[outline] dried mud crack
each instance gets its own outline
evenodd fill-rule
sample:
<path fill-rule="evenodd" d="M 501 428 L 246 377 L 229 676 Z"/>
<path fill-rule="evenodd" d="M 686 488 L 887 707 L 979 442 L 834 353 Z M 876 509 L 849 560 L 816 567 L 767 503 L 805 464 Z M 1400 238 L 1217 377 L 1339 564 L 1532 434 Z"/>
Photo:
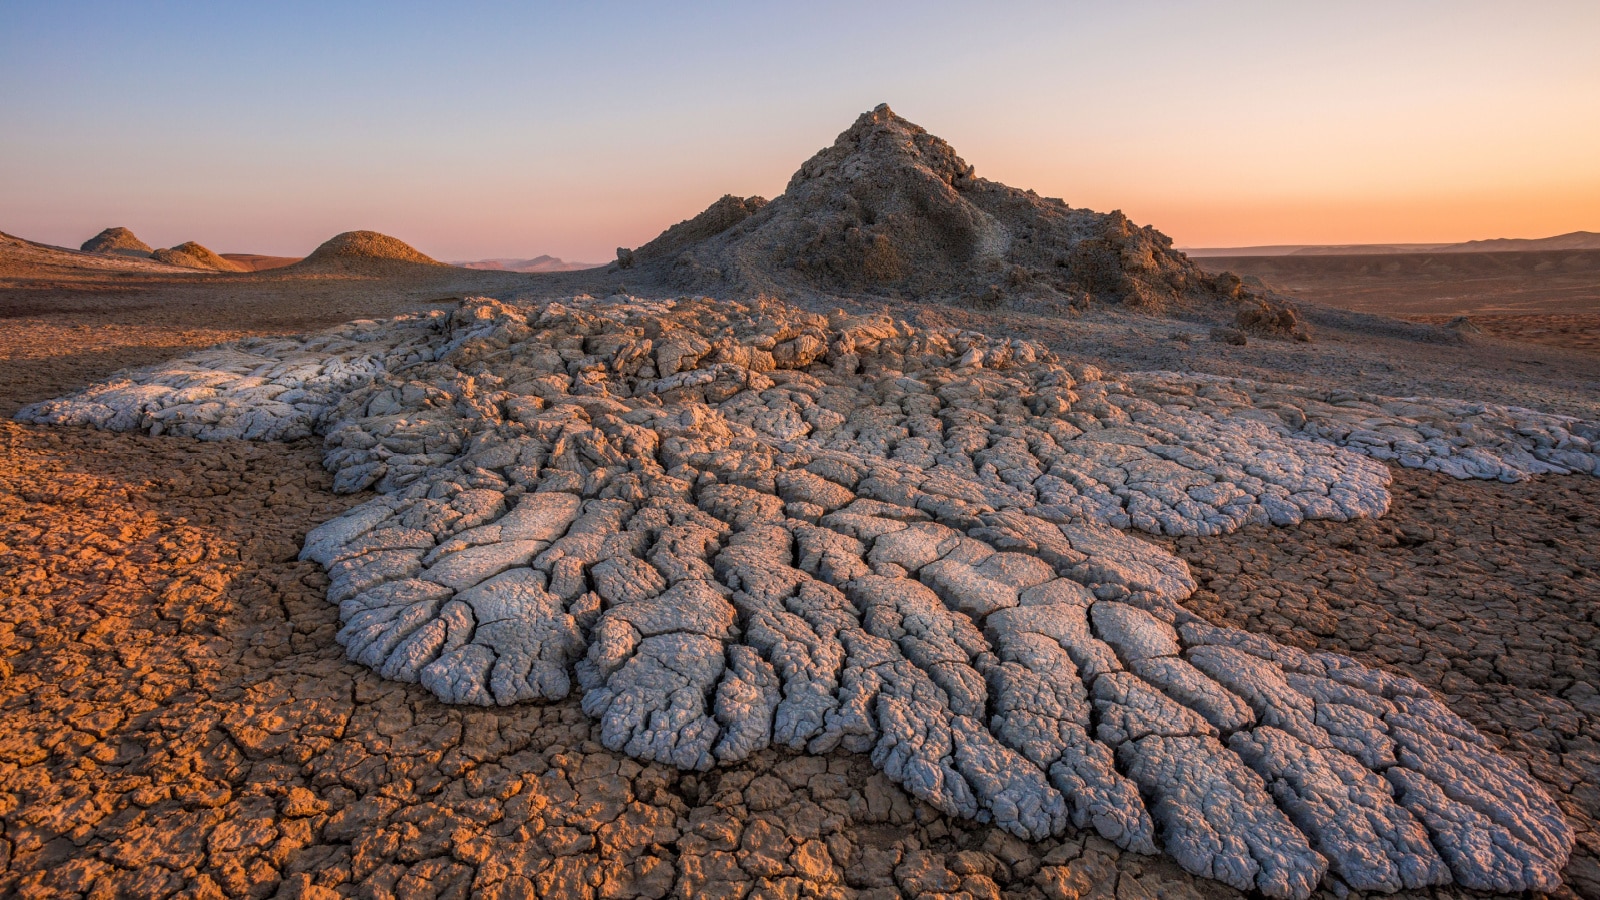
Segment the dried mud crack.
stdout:
<path fill-rule="evenodd" d="M 743 897 L 754 889 L 778 896 L 876 896 L 961 891 L 975 897 L 1081 890 L 1122 878 L 1124 896 L 1201 896 L 1218 893 L 1160 859 L 1128 857 L 1093 836 L 1029 845 L 992 828 L 968 828 L 909 798 L 859 756 L 808 757 L 769 751 L 730 769 L 700 775 L 633 761 L 600 747 L 576 702 L 486 710 L 452 707 L 346 660 L 332 638 L 339 622 L 318 566 L 292 561 L 306 518 L 333 515 L 354 501 L 331 493 L 330 480 L 310 445 L 216 444 L 88 431 L 44 430 L 2 423 L 0 435 L 8 465 L 0 480 L 6 607 L 0 641 L 0 893 L 16 896 L 264 896 Z"/>
<path fill-rule="evenodd" d="M 754 770 L 844 777 L 809 802 L 834 817 L 800 835 L 779 829 L 779 863 L 646 816 L 654 864 L 618 844 L 573 876 L 609 897 L 721 886 L 742 896 L 752 876 L 829 879 L 838 865 L 846 887 L 997 890 L 1042 853 L 1044 862 L 1160 850 L 1191 874 L 1275 897 L 1455 884 L 1479 889 L 1552 890 L 1573 842 L 1573 823 L 1524 769 L 1419 683 L 1339 654 L 1208 622 L 1184 604 L 1198 585 L 1180 558 L 1114 528 L 1211 539 L 1245 528 L 1381 515 L 1390 505 L 1389 470 L 1375 459 L 1482 480 L 1595 471 L 1600 425 L 1528 410 L 1451 400 L 1397 399 L 1168 372 L 1108 376 L 1062 363 L 1036 343 L 917 329 L 884 317 L 824 316 L 774 304 L 616 299 L 518 307 L 472 300 L 454 311 L 357 323 L 309 338 L 249 339 L 24 409 L 20 418 L 224 440 L 323 441 L 323 462 L 339 492 L 378 489 L 305 536 L 301 556 L 326 570 L 347 656 L 390 682 L 417 682 L 446 703 L 508 708 L 496 733 L 559 724 L 592 738 L 611 790 L 648 806 L 662 798 L 622 788 L 612 773 L 665 771 L 692 824 L 709 791 L 755 788 Z M 294 668 L 292 682 L 243 688 L 250 705 L 283 705 L 220 721 L 241 766 L 284 738 L 289 759 L 314 769 L 354 718 L 378 712 L 377 732 L 395 741 L 426 741 L 416 709 L 385 726 L 381 702 L 325 665 Z M 853 885 L 864 784 L 894 782 L 927 806 L 892 793 L 909 816 L 970 849 L 977 832 L 995 862 L 942 881 L 928 856 L 896 859 L 883 885 Z M 439 842 L 455 820 L 414 824 L 395 852 L 489 885 L 473 860 Z M 550 846 L 532 872 L 547 891 L 577 889 L 561 879 L 562 848 L 589 850 L 612 817 Z M 280 603 L 290 632 L 317 633 L 328 619 Z M 545 777 L 556 760 L 520 757 L 508 772 Z M 601 883 L 621 859 L 644 888 Z M 1028 889 L 1067 892 L 1038 869 Z M 1029 856 L 1004 861 L 997 850 L 1036 842 Z M 348 833 L 352 846 L 373 837 L 366 821 Z"/>
<path fill-rule="evenodd" d="M 1309 522 L 1292 530 L 1250 528 L 1218 540 L 1175 539 L 1168 542 L 1190 565 L 1201 587 L 1186 604 L 1215 623 L 1234 625 L 1304 649 L 1340 652 L 1408 674 L 1441 695 L 1447 704 L 1515 756 L 1526 760 L 1577 830 L 1576 850 L 1565 876 L 1569 887 L 1584 897 L 1600 896 L 1600 576 L 1600 499 L 1590 485 L 1559 478 L 1490 486 L 1397 470 L 1392 510 L 1382 518 L 1335 525 Z"/>
<path fill-rule="evenodd" d="M 4 636 L 1 891 L 19 896 L 243 896 L 351 894 L 411 896 L 749 896 L 756 888 L 780 895 L 894 896 L 963 891 L 974 897 L 1189 897 L 1233 895 L 1158 858 L 1126 854 L 1094 836 L 1028 845 L 997 830 L 953 821 L 910 799 L 857 756 L 813 758 L 773 752 L 705 775 L 634 763 L 598 746 L 576 702 L 490 711 L 451 707 L 345 660 L 330 638 L 339 623 L 317 566 L 289 561 L 307 513 L 333 514 L 353 500 L 333 495 L 313 447 L 220 443 L 4 425 L 4 576 L 34 585 L 8 592 Z M 1415 572 L 1430 610 L 1466 586 L 1452 571 L 1456 558 L 1497 552 L 1503 534 L 1465 525 L 1486 508 L 1519 515 L 1515 596 L 1540 599 L 1594 625 L 1595 585 L 1557 562 L 1592 536 L 1600 517 L 1594 497 L 1553 478 L 1516 485 L 1465 483 L 1400 472 L 1392 512 L 1379 521 L 1243 531 L 1216 539 L 1174 541 L 1203 586 L 1190 603 L 1209 618 L 1390 664 L 1426 683 L 1535 772 L 1580 830 L 1567 884 L 1582 896 L 1596 895 L 1593 794 L 1595 713 L 1559 696 L 1598 678 L 1591 650 L 1568 644 L 1572 686 L 1553 691 L 1544 670 L 1526 682 L 1457 674 L 1456 653 L 1429 654 L 1426 634 L 1438 628 L 1477 644 L 1503 640 L 1503 621 L 1489 615 L 1423 620 L 1351 598 L 1379 596 L 1362 573 Z M 1406 634 L 1407 655 L 1388 659 L 1389 632 Z M 76 552 L 48 553 L 43 534 Z"/>

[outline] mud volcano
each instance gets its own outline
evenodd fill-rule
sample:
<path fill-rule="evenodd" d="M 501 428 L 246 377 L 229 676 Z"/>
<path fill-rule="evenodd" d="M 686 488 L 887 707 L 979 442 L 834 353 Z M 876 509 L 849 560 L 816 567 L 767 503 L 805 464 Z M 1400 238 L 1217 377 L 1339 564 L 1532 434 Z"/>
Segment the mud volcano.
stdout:
<path fill-rule="evenodd" d="M 112 227 L 106 229 L 83 244 L 80 249 L 85 252 L 116 254 L 149 259 L 153 252 L 152 248 L 137 238 L 132 231 L 124 227 Z"/>
<path fill-rule="evenodd" d="M 321 436 L 339 490 L 377 489 L 374 498 L 310 532 L 302 555 L 327 567 L 349 657 L 452 703 L 509 705 L 579 695 L 604 745 L 635 757 L 703 771 L 776 744 L 802 753 L 857 752 L 933 807 L 1032 839 L 1086 828 L 1136 852 L 1166 852 L 1190 872 L 1273 897 L 1305 898 L 1320 886 L 1386 891 L 1451 883 L 1496 892 L 1556 888 L 1574 837 L 1570 826 L 1532 777 L 1416 682 L 1333 653 L 1310 653 L 1200 619 L 1183 606 L 1195 585 L 1183 561 L 1119 529 L 1211 536 L 1246 525 L 1382 515 L 1389 503 L 1387 461 L 1476 479 L 1597 472 L 1600 424 L 1482 403 L 1377 397 L 1168 372 L 1109 377 L 1027 341 L 912 327 L 885 317 L 819 316 L 775 302 L 651 301 L 621 297 L 520 308 L 489 300 L 386 322 L 362 321 L 303 339 L 247 339 L 24 409 L 24 420 L 229 440 Z"/>
<path fill-rule="evenodd" d="M 179 267 L 224 272 L 243 272 L 247 270 L 238 264 L 219 255 L 202 245 L 192 241 L 170 248 L 166 248 L 154 251 L 152 258 L 159 262 Z"/>
<path fill-rule="evenodd" d="M 373 231 L 352 231 L 339 234 L 325 242 L 304 259 L 287 267 L 285 271 L 329 274 L 374 275 L 407 274 L 425 267 L 441 267 L 445 265 L 423 254 L 401 240 Z"/>
<path fill-rule="evenodd" d="M 670 282 L 691 290 L 733 287 L 738 292 L 866 294 L 993 301 L 1003 298 L 1041 297 L 1073 302 L 1126 304 L 1152 310 L 1262 303 L 1230 276 L 1210 276 L 1171 248 L 1171 239 L 1150 227 L 1137 227 L 1119 212 L 1099 213 L 978 177 L 950 145 L 882 105 L 864 114 L 830 146 L 805 162 L 774 201 L 726 196 L 698 216 L 673 227 L 639 250 L 619 252 L 622 264 L 652 267 Z"/>

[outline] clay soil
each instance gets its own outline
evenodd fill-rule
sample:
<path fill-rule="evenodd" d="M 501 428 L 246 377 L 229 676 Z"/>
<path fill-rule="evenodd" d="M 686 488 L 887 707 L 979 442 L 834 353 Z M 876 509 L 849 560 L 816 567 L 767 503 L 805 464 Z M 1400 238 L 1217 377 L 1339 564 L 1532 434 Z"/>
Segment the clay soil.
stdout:
<path fill-rule="evenodd" d="M 1194 261 L 1208 271 L 1227 271 L 1259 277 L 1270 286 L 1309 302 L 1386 315 L 1595 312 L 1600 306 L 1600 250 L 1461 253 L 1421 253 L 1337 256 L 1297 255 L 1269 257 L 1206 257 Z"/>
<path fill-rule="evenodd" d="M 1439 324 L 1464 315 L 1484 333 L 1506 340 L 1539 344 L 1590 354 L 1600 353 L 1600 250 L 1378 254 L 1338 256 L 1307 255 L 1196 258 L 1195 262 L 1208 272 L 1228 270 L 1244 276 L 1255 276 L 1275 290 L 1315 304 Z"/>
<path fill-rule="evenodd" d="M 1505 340 L 1539 344 L 1593 354 L 1600 354 L 1600 311 L 1585 313 L 1551 314 L 1483 314 L 1469 316 L 1470 323 L 1484 333 Z M 1457 317 L 1449 315 L 1408 316 L 1407 320 L 1439 325 L 1448 324 Z"/>
<path fill-rule="evenodd" d="M 1089 835 L 1030 845 L 983 826 L 949 820 L 910 800 L 861 757 L 769 754 L 701 775 L 636 762 L 602 749 L 576 702 L 486 710 L 444 706 L 419 687 L 391 682 L 344 660 L 320 569 L 294 560 L 305 531 L 364 498 L 333 495 L 315 445 L 228 443 L 23 426 L 0 424 L 0 896 L 509 896 L 582 897 L 907 896 L 1161 898 L 1234 897 L 1235 891 L 1185 875 L 1166 859 L 1130 856 Z M 1569 895 L 1600 897 L 1600 559 L 1600 492 L 1590 480 L 1550 478 L 1518 485 L 1467 483 L 1397 471 L 1392 513 L 1378 521 L 1242 531 L 1226 538 L 1170 541 L 1203 583 L 1192 607 L 1210 618 L 1266 631 L 1291 644 L 1337 649 L 1419 678 L 1531 768 L 1568 812 L 1580 842 L 1567 872 Z M 199 276 L 0 281 L 0 414 L 112 373 L 240 335 L 300 331 L 357 317 L 394 314 L 469 293 L 519 294 L 530 277 L 449 270 L 428 281 Z"/>
<path fill-rule="evenodd" d="M 300 261 L 301 257 L 288 257 L 241 253 L 223 253 L 223 257 L 237 264 L 247 271 L 254 272 L 286 267 Z"/>

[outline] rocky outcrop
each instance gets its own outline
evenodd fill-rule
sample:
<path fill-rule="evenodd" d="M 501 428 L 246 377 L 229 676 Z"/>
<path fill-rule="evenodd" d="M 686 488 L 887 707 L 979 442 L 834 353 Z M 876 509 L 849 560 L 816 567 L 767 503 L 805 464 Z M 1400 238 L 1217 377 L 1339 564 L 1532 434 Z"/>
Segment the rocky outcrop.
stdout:
<path fill-rule="evenodd" d="M 152 256 L 156 261 L 185 268 L 224 272 L 243 272 L 248 270 L 244 267 L 215 253 L 202 245 L 192 241 L 170 248 L 155 250 Z"/>
<path fill-rule="evenodd" d="M 1596 473 L 1600 424 L 1512 408 L 1445 400 L 1383 398 L 1178 373 L 1107 374 L 1058 360 L 1033 342 L 916 328 L 882 317 L 816 316 L 780 304 L 614 299 L 518 308 L 488 300 L 389 322 L 359 322 L 310 338 L 242 341 L 26 409 L 22 419 L 219 439 L 322 437 L 337 489 L 378 494 L 308 534 L 301 556 L 326 568 L 349 658 L 457 704 L 504 705 L 579 695 L 604 745 L 639 759 L 697 771 L 735 763 L 769 747 L 862 753 L 889 778 L 938 809 L 1034 840 L 1086 828 L 1130 851 L 1163 850 L 1189 871 L 1274 897 L 1307 897 L 1319 884 L 1380 891 L 1445 884 L 1500 891 L 1555 888 L 1573 839 L 1570 826 L 1531 776 L 1416 682 L 1332 652 L 1310 652 L 1200 619 L 1184 605 L 1196 585 L 1183 561 L 1119 528 L 1205 537 L 1256 524 L 1373 517 L 1387 509 L 1389 473 L 1379 459 L 1468 478 L 1513 480 L 1537 473 Z"/>
<path fill-rule="evenodd" d="M 1208 303 L 1232 304 L 1238 299 L 1238 280 L 1223 284 L 1196 268 L 1160 231 L 1132 224 L 1121 212 L 1098 213 L 980 178 L 950 145 L 883 106 L 864 114 L 829 147 L 805 162 L 780 196 L 767 205 L 725 197 L 697 218 L 673 227 L 634 254 L 641 263 L 654 256 L 677 284 L 695 289 L 729 285 L 748 293 L 792 289 L 835 294 L 871 294 L 983 300 L 1017 296 L 1118 303 L 1158 310 Z"/>
<path fill-rule="evenodd" d="M 83 244 L 80 249 L 85 252 L 105 253 L 145 258 L 151 257 L 153 251 L 151 247 L 138 239 L 131 230 L 124 227 L 112 227 L 104 230 Z"/>

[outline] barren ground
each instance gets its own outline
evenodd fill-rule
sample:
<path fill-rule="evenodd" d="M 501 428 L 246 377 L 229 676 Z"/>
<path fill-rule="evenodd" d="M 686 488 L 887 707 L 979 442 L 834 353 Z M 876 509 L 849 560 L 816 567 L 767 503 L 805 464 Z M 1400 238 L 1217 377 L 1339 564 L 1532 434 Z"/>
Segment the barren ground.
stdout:
<path fill-rule="evenodd" d="M 1399 316 L 1412 321 L 1441 324 L 1464 315 L 1485 334 L 1504 340 L 1537 344 L 1591 354 L 1600 354 L 1600 251 L 1544 251 L 1538 252 L 1198 258 L 1196 262 L 1208 271 L 1228 270 L 1261 278 L 1269 286 L 1307 301 L 1362 312 Z"/>
<path fill-rule="evenodd" d="M 313 444 L 242 444 L 30 427 L 0 423 L 0 891 L 20 896 L 325 895 L 682 896 L 908 896 L 1168 898 L 1235 895 L 1230 889 L 1186 876 L 1167 860 L 1126 855 L 1093 836 L 1029 846 L 993 829 L 948 820 L 908 798 L 861 757 L 768 754 L 700 776 L 638 763 L 600 748 L 576 702 L 485 711 L 443 706 L 417 686 L 393 683 L 343 659 L 319 567 L 293 561 L 305 531 L 362 498 L 333 495 Z M 1492 485 L 1397 470 L 1392 512 L 1383 520 L 1242 531 L 1229 537 L 1166 542 L 1189 561 L 1204 588 L 1191 603 L 1203 615 L 1402 670 L 1441 693 L 1455 709 L 1533 767 L 1579 831 L 1568 889 L 1600 898 L 1600 564 L 1600 487 L 1579 478 Z M 465 293 L 559 292 L 566 283 L 499 274 L 450 272 L 424 284 L 253 276 L 0 282 L 0 414 L 111 373 L 247 333 L 300 331 L 366 315 L 390 315 Z M 1463 382 L 1511 396 L 1553 407 L 1583 407 L 1593 359 L 1534 346 L 1426 344 L 1404 359 L 1402 335 L 1328 331 L 1315 356 L 1269 342 L 1234 349 L 1207 343 L 1199 326 L 1179 323 L 1151 334 L 1150 323 L 1112 316 L 1081 324 L 1056 322 L 1041 339 L 1130 368 L 1159 365 L 1357 382 L 1448 386 L 1451 365 L 1468 367 Z M 1039 318 L 933 308 L 923 314 L 973 326 L 1042 328 Z"/>
<path fill-rule="evenodd" d="M 1469 316 L 1470 322 L 1484 333 L 1510 341 L 1538 344 L 1600 355 L 1600 312 L 1555 314 L 1482 314 Z M 1440 325 L 1446 324 L 1455 319 L 1454 315 L 1416 315 L 1406 317 L 1412 321 Z"/>

